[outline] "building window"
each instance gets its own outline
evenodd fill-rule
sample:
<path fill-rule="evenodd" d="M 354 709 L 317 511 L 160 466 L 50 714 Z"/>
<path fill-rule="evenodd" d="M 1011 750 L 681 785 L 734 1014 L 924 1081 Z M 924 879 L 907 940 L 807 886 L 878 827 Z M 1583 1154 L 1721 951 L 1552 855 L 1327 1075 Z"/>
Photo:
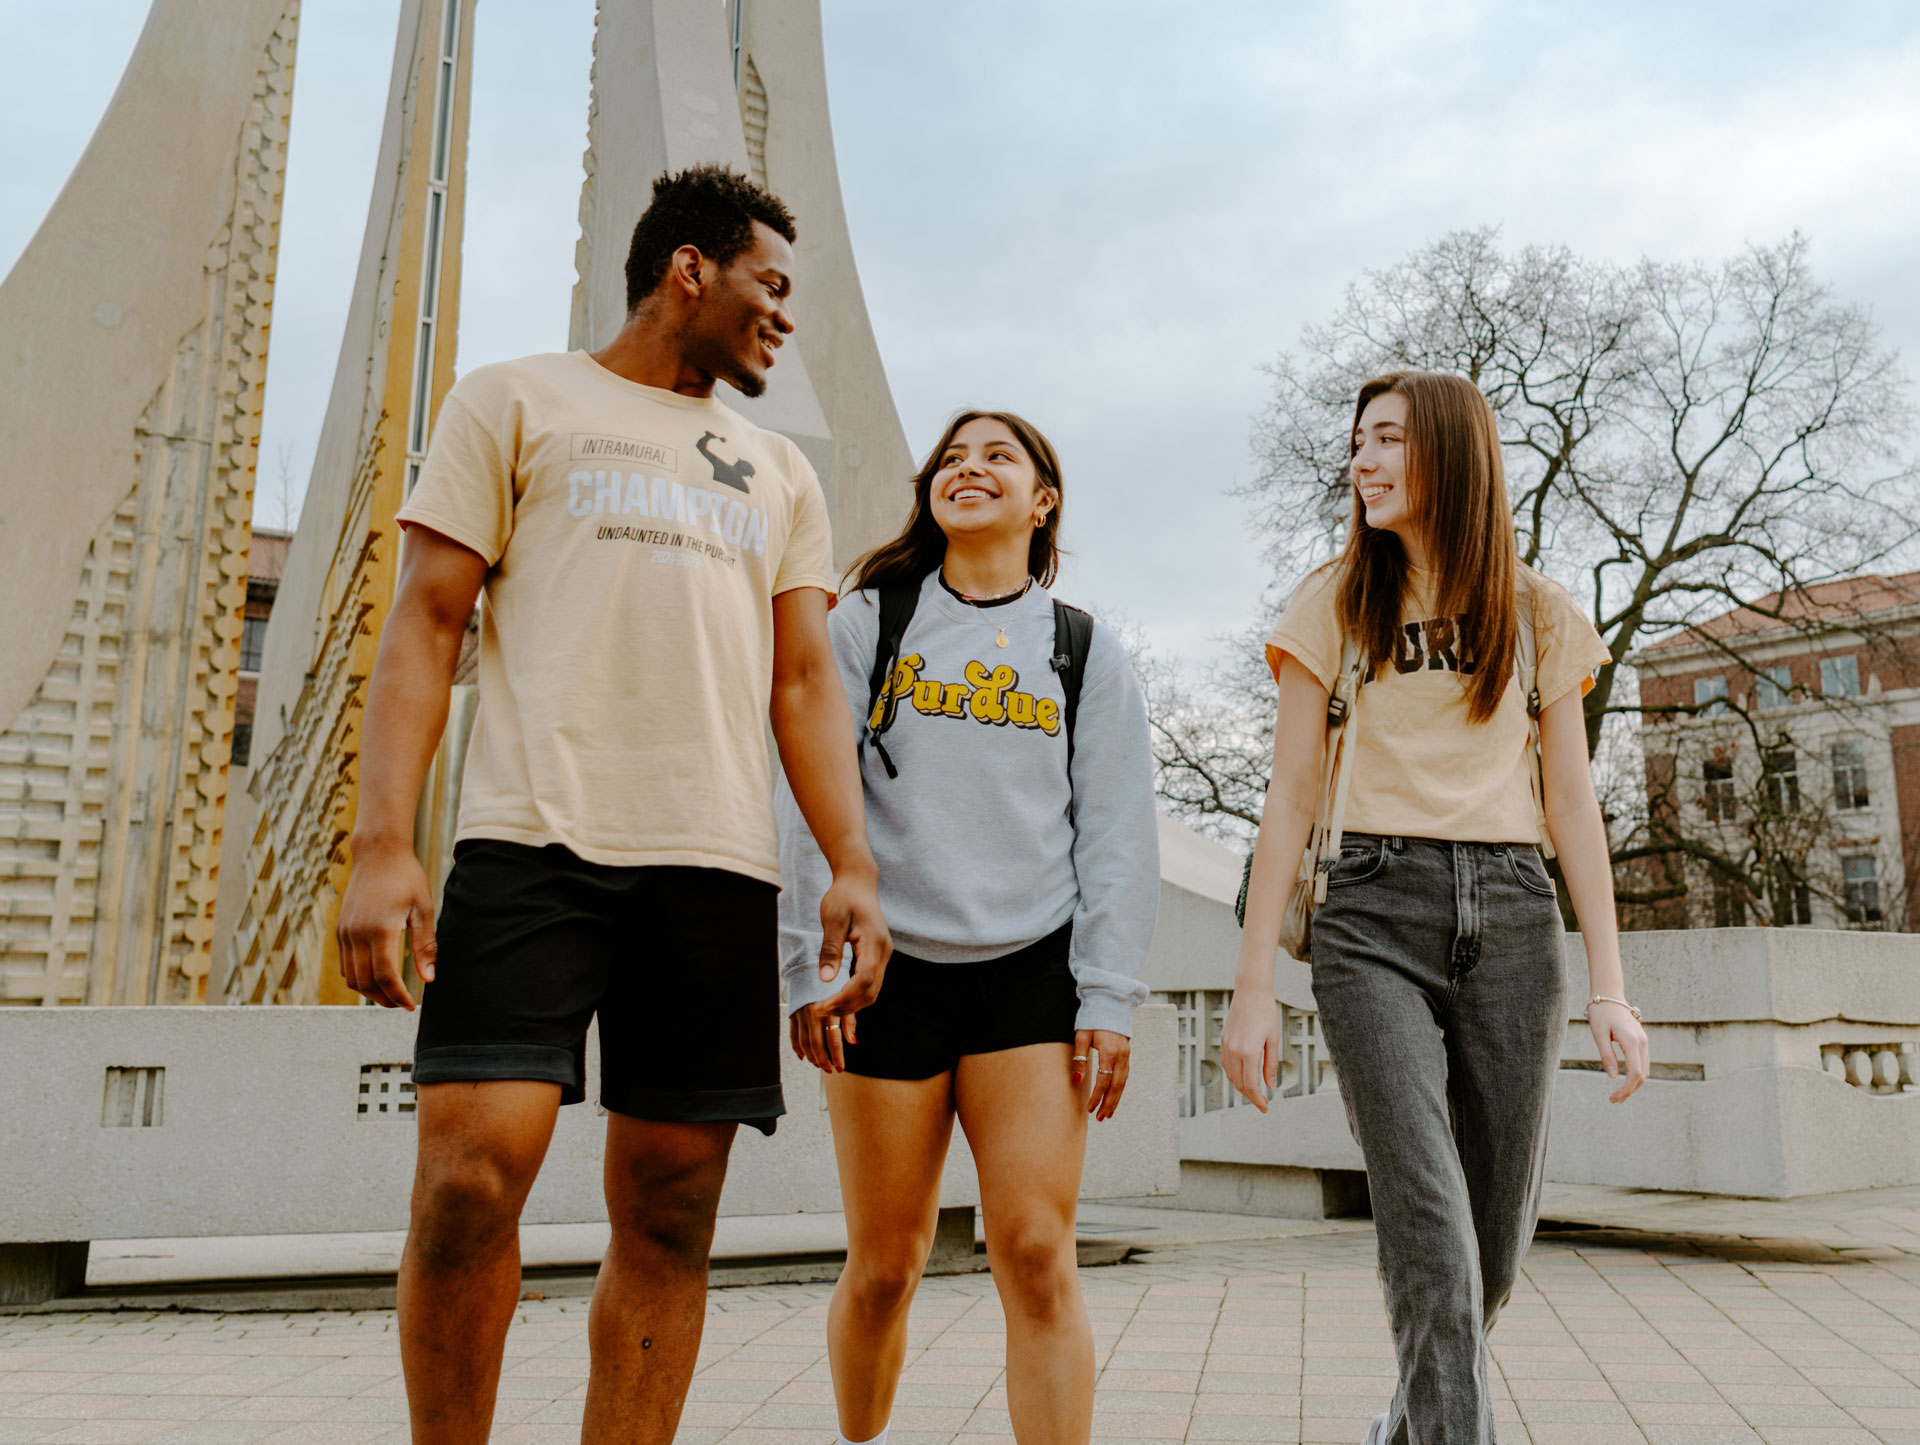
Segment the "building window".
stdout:
<path fill-rule="evenodd" d="M 1709 821 L 1730 822 L 1737 817 L 1737 797 L 1731 762 L 1720 759 L 1709 759 L 1704 763 L 1703 772 L 1704 795 L 1703 802 Z"/>
<path fill-rule="evenodd" d="M 1787 706 L 1791 697 L 1791 674 L 1789 665 L 1782 665 L 1760 670 L 1756 673 L 1755 706 L 1760 709 L 1777 708 Z"/>
<path fill-rule="evenodd" d="M 1767 797 L 1778 812 L 1787 813 L 1797 811 L 1800 805 L 1800 787 L 1797 771 L 1797 757 L 1791 744 L 1767 750 L 1763 759 L 1764 785 Z"/>
<path fill-rule="evenodd" d="M 1713 927 L 1742 927 L 1746 925 L 1746 912 L 1744 892 L 1735 882 L 1723 874 L 1715 873 L 1712 882 Z"/>
<path fill-rule="evenodd" d="M 1806 881 L 1798 876 L 1789 864 L 1782 862 L 1775 868 L 1772 889 L 1773 919 L 1775 926 L 1807 925 L 1811 923 L 1810 889 Z"/>
<path fill-rule="evenodd" d="M 1869 796 L 1864 742 L 1859 740 L 1833 742 L 1831 749 L 1831 761 L 1836 807 L 1843 810 L 1863 809 L 1869 806 Z"/>
<path fill-rule="evenodd" d="M 250 749 L 252 725 L 250 721 L 243 723 L 236 723 L 232 733 L 230 764 L 235 767 L 247 767 L 250 762 Z"/>
<path fill-rule="evenodd" d="M 1821 691 L 1827 696 L 1850 698 L 1859 696 L 1861 691 L 1857 656 L 1821 658 L 1820 663 Z"/>
<path fill-rule="evenodd" d="M 1701 716 L 1712 716 L 1727 713 L 1729 692 L 1728 681 L 1724 674 L 1712 677 L 1696 678 L 1694 684 L 1694 699 L 1696 708 Z"/>
<path fill-rule="evenodd" d="M 1873 926 L 1883 922 L 1877 876 L 1877 862 L 1873 854 L 1843 856 L 1843 906 L 1848 921 L 1859 926 Z"/>
<path fill-rule="evenodd" d="M 261 667 L 265 632 L 268 618 L 245 617 L 243 623 L 239 671 L 258 673 Z"/>

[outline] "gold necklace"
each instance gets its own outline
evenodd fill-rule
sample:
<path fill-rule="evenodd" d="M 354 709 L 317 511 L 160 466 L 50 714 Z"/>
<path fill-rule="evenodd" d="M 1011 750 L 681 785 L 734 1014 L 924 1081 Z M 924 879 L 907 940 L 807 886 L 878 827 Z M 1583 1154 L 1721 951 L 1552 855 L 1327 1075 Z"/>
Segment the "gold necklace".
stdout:
<path fill-rule="evenodd" d="M 1034 579 L 1030 574 L 1023 586 L 1017 593 L 1004 594 L 1000 597 L 980 598 L 965 593 L 956 588 L 950 589 L 961 599 L 978 610 L 985 603 L 999 603 L 1011 607 L 1017 599 L 1022 598 L 1030 591 Z M 998 648 L 1006 649 L 1010 644 L 1002 621 L 997 625 L 995 644 Z"/>

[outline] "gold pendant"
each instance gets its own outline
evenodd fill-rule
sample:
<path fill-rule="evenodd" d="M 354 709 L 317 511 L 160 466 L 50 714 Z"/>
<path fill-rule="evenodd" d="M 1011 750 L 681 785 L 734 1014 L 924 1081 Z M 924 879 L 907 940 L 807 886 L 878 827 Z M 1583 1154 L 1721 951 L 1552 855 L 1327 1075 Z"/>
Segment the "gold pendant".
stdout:
<path fill-rule="evenodd" d="M 1003 625 L 999 630 L 996 639 L 996 645 L 1000 648 L 1007 648 L 1010 644 Z"/>

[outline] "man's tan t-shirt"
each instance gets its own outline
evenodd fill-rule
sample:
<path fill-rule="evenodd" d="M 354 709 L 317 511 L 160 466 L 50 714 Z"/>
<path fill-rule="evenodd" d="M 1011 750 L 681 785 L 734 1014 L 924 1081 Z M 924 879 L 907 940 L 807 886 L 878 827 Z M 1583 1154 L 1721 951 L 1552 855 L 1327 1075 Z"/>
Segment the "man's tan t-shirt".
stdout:
<path fill-rule="evenodd" d="M 765 735 L 773 657 L 772 597 L 798 587 L 835 588 L 826 505 L 815 474 L 793 442 L 752 425 L 722 403 L 635 384 L 575 351 L 484 366 L 461 378 L 442 404 L 424 471 L 398 519 L 442 533 L 487 560 L 478 664 L 479 708 L 463 776 L 458 837 L 564 845 L 582 858 L 602 864 L 712 866 L 779 883 L 778 844 Z"/>
<path fill-rule="evenodd" d="M 1354 832 L 1475 842 L 1537 842 L 1539 830 L 1532 799 L 1526 703 L 1516 680 L 1510 682 L 1493 717 L 1483 724 L 1469 722 L 1464 676 L 1470 676 L 1474 660 L 1458 639 L 1473 635 L 1469 619 L 1434 618 L 1432 575 L 1416 569 L 1410 576 L 1403 626 L 1392 658 L 1376 664 L 1363 680 L 1355 715 L 1356 736 L 1344 828 Z M 1538 688 L 1543 709 L 1579 686 L 1584 694 L 1611 653 L 1566 590 L 1524 565 L 1518 569 L 1518 604 L 1531 610 L 1535 625 Z M 1310 575 L 1296 591 L 1267 642 L 1267 659 L 1277 679 L 1283 656 L 1291 655 L 1329 689 L 1339 674 L 1342 641 L 1336 606 L 1339 565 L 1331 564 Z"/>

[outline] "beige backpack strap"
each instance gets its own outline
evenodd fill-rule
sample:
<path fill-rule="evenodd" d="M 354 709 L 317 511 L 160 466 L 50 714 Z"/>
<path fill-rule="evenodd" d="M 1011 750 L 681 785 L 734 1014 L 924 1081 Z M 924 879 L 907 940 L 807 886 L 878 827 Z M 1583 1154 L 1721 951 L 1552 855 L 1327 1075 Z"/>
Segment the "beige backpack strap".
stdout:
<path fill-rule="evenodd" d="M 1516 597 L 1517 631 L 1515 657 L 1516 678 L 1524 700 L 1528 722 L 1528 776 L 1542 855 L 1551 859 L 1555 855 L 1545 811 L 1539 724 L 1540 702 L 1537 674 L 1537 642 L 1530 600 Z"/>
<path fill-rule="evenodd" d="M 1349 639 L 1343 643 L 1341 670 L 1330 699 L 1329 715 L 1338 714 L 1330 729 L 1327 744 L 1328 753 L 1319 811 L 1314 830 L 1314 845 L 1302 864 L 1313 868 L 1313 897 L 1316 904 L 1325 900 L 1331 866 L 1339 858 L 1348 793 L 1352 773 L 1351 758 L 1356 745 L 1357 709 L 1362 663 L 1358 643 Z"/>

